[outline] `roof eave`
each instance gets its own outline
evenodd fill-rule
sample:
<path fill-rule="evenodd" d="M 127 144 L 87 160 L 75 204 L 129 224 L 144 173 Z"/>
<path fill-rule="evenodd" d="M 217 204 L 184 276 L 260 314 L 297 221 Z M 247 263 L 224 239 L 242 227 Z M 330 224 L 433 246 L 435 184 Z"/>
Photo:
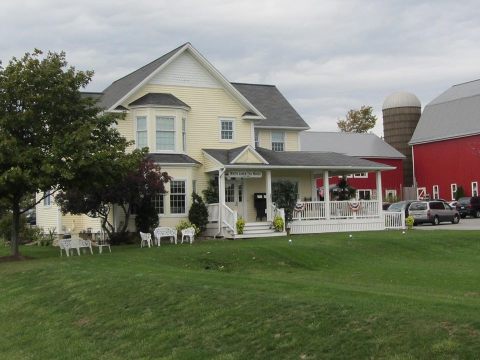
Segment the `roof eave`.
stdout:
<path fill-rule="evenodd" d="M 422 144 L 429 143 L 433 142 L 450 140 L 454 139 L 467 137 L 472 136 L 480 135 L 480 131 L 473 133 L 472 132 L 463 134 L 460 134 L 448 137 L 441 137 L 429 139 L 411 141 L 407 144 L 411 146 Z"/>

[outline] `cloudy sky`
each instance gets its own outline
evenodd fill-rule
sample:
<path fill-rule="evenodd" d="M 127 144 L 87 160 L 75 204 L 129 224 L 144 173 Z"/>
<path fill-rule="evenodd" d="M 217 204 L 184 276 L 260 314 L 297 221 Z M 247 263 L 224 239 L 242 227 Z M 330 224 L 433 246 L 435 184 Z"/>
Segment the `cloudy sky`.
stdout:
<path fill-rule="evenodd" d="M 351 1 L 297 0 L 174 0 L 84 0 L 80 1 L 40 0 L 1 0 L 0 8 L 0 59 L 5 62 L 34 48 L 56 51 L 65 50 L 69 63 L 80 69 L 94 69 L 96 74 L 88 90 L 101 91 L 113 81 L 188 41 L 231 81 L 276 84 L 314 130 L 336 131 L 336 123 L 348 110 L 365 104 L 373 106 L 379 120 L 373 132 L 382 135 L 381 106 L 385 97 L 398 90 L 414 92 L 424 105 L 453 84 L 480 78 L 480 1 L 416 0 Z"/>

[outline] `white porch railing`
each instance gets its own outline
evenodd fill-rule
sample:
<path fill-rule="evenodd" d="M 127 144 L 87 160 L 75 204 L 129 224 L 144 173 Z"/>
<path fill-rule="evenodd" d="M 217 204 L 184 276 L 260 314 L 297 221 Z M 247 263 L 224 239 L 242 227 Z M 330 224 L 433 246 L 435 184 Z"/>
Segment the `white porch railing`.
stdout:
<path fill-rule="evenodd" d="M 330 201 L 330 219 L 346 219 L 350 218 L 354 219 L 359 218 L 376 218 L 380 216 L 379 212 L 378 201 L 374 200 L 360 200 L 358 209 L 357 207 L 353 206 L 356 201 Z M 325 208 L 325 202 L 321 201 L 312 201 L 308 202 L 297 202 L 297 209 L 302 209 L 293 212 L 293 220 L 304 220 L 327 219 Z"/>
<path fill-rule="evenodd" d="M 208 222 L 211 223 L 217 223 L 219 220 L 219 204 L 217 203 L 212 203 L 214 204 L 209 204 L 207 205 L 208 215 Z"/>
<path fill-rule="evenodd" d="M 234 235 L 237 234 L 236 226 L 237 220 L 237 212 L 231 209 L 227 206 L 223 204 L 221 205 L 222 217 L 222 222 L 232 231 Z"/>
<path fill-rule="evenodd" d="M 403 211 L 399 212 L 393 212 L 385 211 L 384 214 L 385 221 L 385 225 L 386 229 L 405 229 L 405 214 Z"/>

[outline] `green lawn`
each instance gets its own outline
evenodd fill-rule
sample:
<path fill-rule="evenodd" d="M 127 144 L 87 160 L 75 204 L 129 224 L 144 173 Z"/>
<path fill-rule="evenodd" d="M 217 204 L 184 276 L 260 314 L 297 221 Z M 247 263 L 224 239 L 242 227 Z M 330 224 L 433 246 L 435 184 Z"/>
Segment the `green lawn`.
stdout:
<path fill-rule="evenodd" d="M 352 239 L 346 234 L 292 236 L 292 245 L 284 238 L 231 241 L 204 241 L 191 245 L 168 245 L 149 249 L 129 246 L 115 247 L 112 254 L 61 258 L 57 248 L 22 247 L 23 253 L 38 259 L 14 263 L 0 263 L 0 359 L 150 359 L 155 358 L 180 359 L 480 359 L 480 241 L 478 232 L 412 231 L 406 234 L 391 232 L 354 233 Z M 0 248 L 0 255 L 7 255 L 8 249 Z"/>

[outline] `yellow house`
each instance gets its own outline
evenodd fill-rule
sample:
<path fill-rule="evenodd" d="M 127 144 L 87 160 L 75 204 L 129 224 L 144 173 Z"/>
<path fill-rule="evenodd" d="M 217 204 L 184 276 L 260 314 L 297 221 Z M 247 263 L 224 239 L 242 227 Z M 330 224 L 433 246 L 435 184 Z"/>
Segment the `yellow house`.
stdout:
<path fill-rule="evenodd" d="M 297 184 L 298 207 L 290 227 L 293 233 L 384 229 L 386 224 L 381 209 L 381 188 L 380 171 L 392 169 L 388 166 L 336 153 L 301 152 L 299 133 L 310 128 L 275 86 L 230 82 L 190 44 L 186 43 L 137 70 L 114 82 L 101 93 L 87 93 L 88 96 L 98 97 L 101 106 L 108 112 L 123 112 L 127 116 L 117 124 L 119 132 L 139 148 L 148 147 L 151 158 L 174 178 L 167 186 L 168 193 L 155 199 L 161 226 L 175 226 L 179 221 L 187 218 L 192 192 L 202 193 L 212 179 L 217 180 L 219 191 L 219 203 L 209 205 L 210 222 L 207 234 L 237 238 L 236 221 L 240 216 L 248 222 L 243 236 L 278 235 L 271 227 L 273 216 L 283 214 L 272 202 L 272 189 L 279 180 L 289 180 Z M 314 178 L 323 177 L 326 185 L 330 176 L 376 171 L 379 198 L 363 203 L 360 210 L 344 202 L 331 201 L 328 190 L 322 201 L 318 201 Z M 61 215 L 51 197 L 47 197 L 37 207 L 37 224 L 45 228 L 56 228 L 58 233 L 73 232 L 89 229 L 100 230 L 99 220 L 83 216 Z M 123 221 L 114 210 L 112 221 L 118 226 Z"/>

